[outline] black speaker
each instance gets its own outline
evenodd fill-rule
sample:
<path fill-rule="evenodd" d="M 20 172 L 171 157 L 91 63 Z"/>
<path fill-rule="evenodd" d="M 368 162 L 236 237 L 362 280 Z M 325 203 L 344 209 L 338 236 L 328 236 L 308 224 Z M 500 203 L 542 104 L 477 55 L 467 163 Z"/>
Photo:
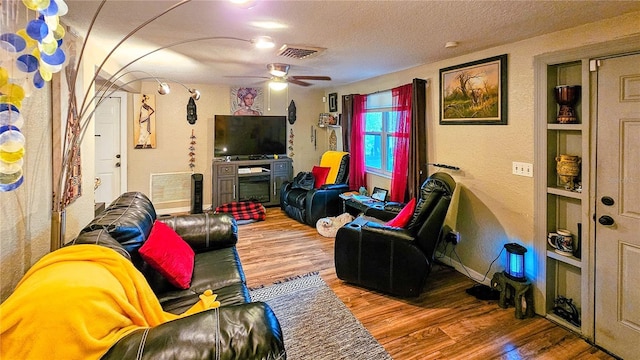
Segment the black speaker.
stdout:
<path fill-rule="evenodd" d="M 191 214 L 198 214 L 203 212 L 203 175 L 198 173 L 192 174 L 191 179 Z"/>

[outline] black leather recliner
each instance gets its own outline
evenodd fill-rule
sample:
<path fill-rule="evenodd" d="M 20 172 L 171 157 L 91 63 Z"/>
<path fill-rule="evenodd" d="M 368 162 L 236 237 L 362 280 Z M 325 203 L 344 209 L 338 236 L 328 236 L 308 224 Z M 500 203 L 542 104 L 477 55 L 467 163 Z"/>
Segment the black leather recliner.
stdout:
<path fill-rule="evenodd" d="M 422 185 L 413 216 L 406 228 L 387 227 L 382 220 L 376 221 L 367 216 L 360 216 L 337 231 L 335 245 L 335 264 L 337 277 L 347 282 L 394 295 L 406 297 L 419 296 L 423 289 L 434 259 L 434 253 L 441 236 L 443 225 L 456 184 L 453 178 L 445 173 L 434 173 Z"/>
<path fill-rule="evenodd" d="M 349 171 L 349 153 L 333 151 L 328 151 L 324 153 L 320 162 L 320 166 L 331 167 L 336 173 L 335 180 L 325 184 L 317 189 L 306 190 L 299 188 L 294 188 L 292 182 L 284 183 L 281 188 L 280 199 L 280 203 L 281 209 L 290 217 L 300 222 L 311 226 L 315 226 L 318 220 L 325 217 L 332 217 L 341 214 L 343 209 L 341 200 L 339 195 L 345 192 L 349 191 L 348 179 Z"/>

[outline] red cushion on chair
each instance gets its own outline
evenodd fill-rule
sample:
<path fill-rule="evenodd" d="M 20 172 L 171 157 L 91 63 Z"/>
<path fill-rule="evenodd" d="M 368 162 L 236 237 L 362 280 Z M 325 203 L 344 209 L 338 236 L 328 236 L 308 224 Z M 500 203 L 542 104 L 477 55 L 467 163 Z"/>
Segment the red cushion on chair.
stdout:
<path fill-rule="evenodd" d="M 415 198 L 412 198 L 402 209 L 395 217 L 384 224 L 388 226 L 404 228 L 408 223 L 412 217 L 414 210 L 415 210 L 416 202 Z"/>
<path fill-rule="evenodd" d="M 141 257 L 156 270 L 162 274 L 170 283 L 179 288 L 184 289 L 188 289 L 193 275 L 194 261 L 195 254 L 191 247 L 171 228 L 167 225 L 159 221 L 155 221 L 154 225 L 147 240 L 139 250 Z"/>
<path fill-rule="evenodd" d="M 331 169 L 330 167 L 326 167 L 314 166 L 312 170 L 312 173 L 315 179 L 314 188 L 319 188 L 326 183 L 326 180 L 329 173 Z"/>

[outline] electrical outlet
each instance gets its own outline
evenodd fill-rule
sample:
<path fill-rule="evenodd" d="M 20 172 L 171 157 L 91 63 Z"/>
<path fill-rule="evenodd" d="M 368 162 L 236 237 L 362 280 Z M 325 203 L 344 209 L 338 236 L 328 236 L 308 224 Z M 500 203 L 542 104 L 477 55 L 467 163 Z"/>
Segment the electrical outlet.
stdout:
<path fill-rule="evenodd" d="M 531 163 L 517 162 L 512 162 L 512 174 L 522 176 L 533 177 L 533 166 Z"/>
<path fill-rule="evenodd" d="M 445 238 L 447 242 L 449 242 L 455 245 L 459 244 L 460 240 L 460 234 L 458 231 L 450 230 L 447 234 Z"/>

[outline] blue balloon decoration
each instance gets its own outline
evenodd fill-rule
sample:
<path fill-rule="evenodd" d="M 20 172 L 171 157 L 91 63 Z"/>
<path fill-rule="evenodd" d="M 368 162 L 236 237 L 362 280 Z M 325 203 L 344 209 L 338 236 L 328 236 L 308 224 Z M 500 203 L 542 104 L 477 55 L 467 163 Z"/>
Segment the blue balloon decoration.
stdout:
<path fill-rule="evenodd" d="M 58 6 L 56 2 L 54 1 L 50 1 L 49 7 L 45 9 L 40 11 L 41 14 L 46 16 L 50 16 L 57 15 L 58 13 Z"/>
<path fill-rule="evenodd" d="M 26 42 L 23 38 L 18 35 L 14 33 L 5 33 L 0 36 L 0 47 L 8 51 L 13 52 L 19 52 L 23 51 L 26 47 Z"/>
<path fill-rule="evenodd" d="M 33 83 L 35 87 L 39 89 L 45 86 L 45 81 L 42 77 L 39 72 L 36 72 L 34 75 L 33 79 Z"/>
<path fill-rule="evenodd" d="M 0 103 L 0 112 L 6 111 L 10 110 L 14 112 L 18 112 L 19 114 L 19 111 L 17 107 L 11 104 L 4 103 Z"/>
<path fill-rule="evenodd" d="M 51 55 L 47 55 L 46 53 L 41 53 L 40 55 L 42 60 L 46 63 L 50 65 L 59 65 L 63 64 L 66 58 L 65 54 L 63 50 L 59 48 L 57 48 L 55 52 Z"/>
<path fill-rule="evenodd" d="M 2 183 L 0 183 L 0 191 L 5 192 L 11 191 L 14 190 L 20 186 L 23 182 L 23 176 L 20 176 L 15 182 L 7 183 L 8 184 Z"/>
<path fill-rule="evenodd" d="M 23 54 L 17 58 L 16 64 L 19 69 L 24 72 L 30 73 L 35 71 L 38 69 L 39 65 L 38 59 L 34 56 L 29 54 Z"/>
<path fill-rule="evenodd" d="M 26 31 L 29 36 L 35 40 L 40 41 L 47 36 L 48 32 L 48 25 L 43 20 L 37 19 L 36 20 L 32 20 L 27 24 Z"/>

